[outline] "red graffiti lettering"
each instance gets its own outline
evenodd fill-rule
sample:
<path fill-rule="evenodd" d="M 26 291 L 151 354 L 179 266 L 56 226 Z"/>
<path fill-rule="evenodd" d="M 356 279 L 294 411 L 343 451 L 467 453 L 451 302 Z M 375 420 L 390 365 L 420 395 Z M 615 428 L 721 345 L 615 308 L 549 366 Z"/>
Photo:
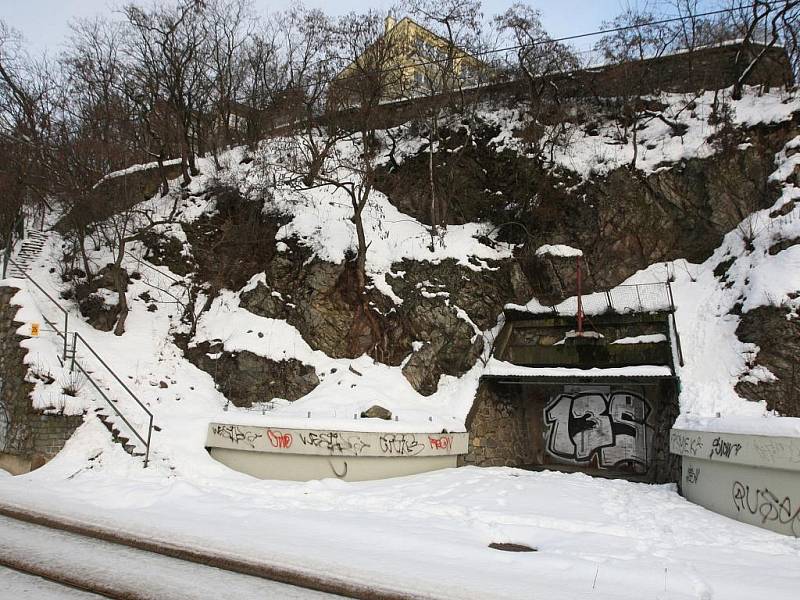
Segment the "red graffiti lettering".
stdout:
<path fill-rule="evenodd" d="M 433 437 L 429 436 L 429 443 L 431 448 L 437 450 L 450 450 L 452 447 L 452 436 L 447 436 Z"/>
<path fill-rule="evenodd" d="M 277 431 L 268 430 L 268 437 L 270 442 L 273 447 L 277 448 L 286 449 L 291 447 L 293 442 L 292 435 L 288 433 L 284 433 Z"/>

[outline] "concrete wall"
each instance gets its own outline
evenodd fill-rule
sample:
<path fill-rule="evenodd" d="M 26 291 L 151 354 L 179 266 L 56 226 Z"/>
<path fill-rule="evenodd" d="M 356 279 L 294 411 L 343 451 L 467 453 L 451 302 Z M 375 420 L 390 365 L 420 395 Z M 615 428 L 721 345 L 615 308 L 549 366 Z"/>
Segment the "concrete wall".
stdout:
<path fill-rule="evenodd" d="M 38 468 L 59 452 L 77 427 L 83 422 L 83 416 L 67 416 L 56 414 L 46 414 L 32 407 L 30 396 L 34 385 L 26 380 L 29 368 L 23 363 L 27 351 L 19 346 L 22 337 L 15 332 L 22 325 L 14 320 L 18 307 L 9 304 L 18 289 L 9 287 L 0 287 L 0 392 L 0 467 L 14 474 L 20 474 Z"/>
<path fill-rule="evenodd" d="M 681 492 L 688 500 L 731 518 L 788 535 L 800 537 L 800 438 L 706 432 L 672 429 L 669 449 L 682 459 Z"/>
<path fill-rule="evenodd" d="M 559 91 L 560 98 L 608 98 L 634 94 L 645 95 L 659 91 L 682 93 L 721 89 L 732 86 L 749 61 L 748 57 L 762 49 L 760 45 L 744 51 L 738 65 L 735 58 L 741 49 L 741 45 L 728 45 L 701 49 L 648 60 L 553 75 L 548 77 Z M 787 55 L 782 48 L 770 48 L 750 75 L 746 84 L 773 87 L 794 83 Z M 504 81 L 464 90 L 451 96 L 455 102 L 483 100 L 508 101 L 529 96 L 530 83 L 522 78 L 511 81 Z M 438 96 L 394 102 L 382 107 L 382 126 L 387 127 L 399 125 L 418 115 L 427 103 L 434 106 L 446 103 L 448 97 Z"/>
<path fill-rule="evenodd" d="M 212 457 L 233 469 L 259 478 L 302 481 L 334 477 L 348 481 L 373 480 L 414 474 L 456 466 L 458 455 L 467 452 L 467 433 L 426 433 L 341 431 L 294 429 L 213 423 L 209 427 L 206 445 Z"/>

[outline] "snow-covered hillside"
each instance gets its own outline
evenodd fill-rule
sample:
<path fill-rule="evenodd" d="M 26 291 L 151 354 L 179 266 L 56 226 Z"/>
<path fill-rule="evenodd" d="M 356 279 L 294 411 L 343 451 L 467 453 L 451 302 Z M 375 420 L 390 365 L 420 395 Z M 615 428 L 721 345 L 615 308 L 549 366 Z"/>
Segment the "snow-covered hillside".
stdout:
<path fill-rule="evenodd" d="M 195 468 L 198 458 L 216 470 L 201 448 L 207 422 L 229 420 L 276 425 L 461 431 L 502 316 L 483 331 L 450 297 L 452 291 L 429 283 L 418 290 L 421 296 L 441 299 L 485 341 L 480 359 L 460 377 L 443 375 L 436 393 L 424 397 L 410 386 L 400 366 L 390 366 L 367 358 L 334 358 L 315 348 L 287 320 L 254 314 L 241 305 L 241 296 L 266 280 L 258 274 L 242 289 L 223 290 L 200 315 L 205 299 L 203 288 L 193 306 L 200 319 L 191 346 L 213 341 L 230 353 L 245 351 L 277 362 L 294 359 L 315 369 L 321 382 L 311 393 L 294 402 L 266 396 L 255 410 L 240 409 L 228 403 L 211 377 L 188 362 L 172 337 L 188 330 L 181 313 L 188 298 L 187 278 L 140 260 L 147 249 L 135 243 L 123 263 L 129 273 L 139 273 L 128 289 L 131 312 L 126 333 L 120 338 L 86 324 L 72 301 L 63 300 L 74 316 L 73 325 L 126 380 L 152 411 L 159 429 L 154 438 L 155 455 L 172 468 Z M 753 213 L 725 237 L 722 246 L 701 265 L 680 260 L 658 264 L 632 275 L 625 283 L 675 280 L 678 328 L 682 334 L 686 364 L 681 372 L 681 422 L 698 427 L 715 417 L 752 417 L 749 427 L 758 429 L 772 423 L 765 405 L 741 399 L 733 388 L 742 377 L 766 382 L 775 376 L 752 360 L 758 349 L 736 339 L 738 317 L 731 311 L 737 302 L 743 312 L 768 303 L 796 314 L 800 284 L 800 246 L 794 245 L 774 254 L 769 251 L 776 241 L 800 238 L 799 209 L 793 203 L 800 193 L 793 180 L 799 138 L 794 138 L 775 158 L 775 169 L 769 178 L 781 186 L 781 195 L 770 208 Z M 406 275 L 397 267 L 403 260 L 437 264 L 450 259 L 470 271 L 494 270 L 496 262 L 511 259 L 515 246 L 496 240 L 491 222 L 448 227 L 432 247 L 428 227 L 397 209 L 383 193 L 374 192 L 364 218 L 368 236 L 367 270 L 372 288 L 396 306 L 403 303 L 389 282 Z M 341 264 L 356 242 L 351 208 L 343 193 L 325 186 L 308 191 L 277 187 L 266 199 L 263 210 L 287 216 L 276 236 L 277 253 L 291 254 L 298 246 L 308 251 L 306 258 Z M 220 182 L 252 194 L 252 202 L 261 202 L 266 163 L 273 164 L 280 139 L 265 142 L 252 161 L 241 148 L 223 155 L 220 170 L 212 160 L 200 160 L 201 173 L 185 191 L 174 181 L 171 195 L 144 202 L 137 208 L 162 219 L 177 205 L 175 224 L 156 230 L 159 235 L 177 240 L 189 258 L 193 252 L 183 228 L 216 211 L 215 201 L 205 191 Z M 693 110 L 679 110 L 687 98 L 668 98 L 666 115 L 687 124 L 686 139 L 669 135 L 660 121 L 653 120 L 638 135 L 645 149 L 638 164 L 645 171 L 690 156 L 707 156 L 714 151 L 707 117 L 713 93 L 696 98 Z M 59 393 L 63 376 L 56 359 L 60 341 L 42 338 L 25 341 L 31 366 L 51 373 L 58 383 L 48 386 L 39 381 L 33 405 L 73 413 L 90 408 L 94 399 L 88 385 L 74 398 Z M 777 92 L 757 96 L 754 91 L 732 106 L 737 126 L 772 124 L 788 120 L 800 106 L 798 97 Z M 52 232 L 47 250 L 30 274 L 56 298 L 65 290 L 56 269 L 63 248 L 58 235 Z M 612 123 L 591 140 L 613 154 L 614 160 L 586 155 L 579 159 L 578 172 L 628 163 L 627 149 L 610 140 Z M 37 310 L 56 323 L 61 315 L 30 285 L 15 298 L 22 307 L 18 318 L 27 324 L 39 320 Z M 501 111 L 486 114 L 503 127 L 497 147 L 522 147 L 513 132 L 522 125 L 519 115 Z M 375 403 L 390 409 L 396 420 L 388 422 L 356 418 Z M 576 156 L 587 151 L 587 140 L 578 132 L 572 144 L 563 151 Z M 106 249 L 93 250 L 89 259 L 98 266 L 113 260 Z M 715 267 L 732 258 L 723 282 L 714 274 Z M 410 153 L 421 146 L 412 136 L 402 146 Z M 800 432 L 795 421 L 781 421 L 782 426 Z M 290 306 L 292 301 L 273 291 L 277 299 Z M 112 290 L 100 292 L 113 303 Z M 564 166 L 576 167 L 577 163 L 558 160 Z"/>
<path fill-rule="evenodd" d="M 429 226 L 399 209 L 385 193 L 374 191 L 365 212 L 368 290 L 375 313 L 388 320 L 413 304 L 422 325 L 399 348 L 399 360 L 378 361 L 366 354 L 350 358 L 320 349 L 304 316 L 322 296 L 289 296 L 323 277 L 327 264 L 341 268 L 356 249 L 356 235 L 349 197 L 329 186 L 303 190 L 281 183 L 279 151 L 287 140 L 272 139 L 253 152 L 242 148 L 199 161 L 200 173 L 185 190 L 174 180 L 169 195 L 144 201 L 135 208 L 153 220 L 171 221 L 148 231 L 175 248 L 180 259 L 198 267 L 197 238 L 221 211 L 214 190 L 232 188 L 278 226 L 269 248 L 296 280 L 281 289 L 269 271 L 251 273 L 241 288 L 215 290 L 196 267 L 183 274 L 170 270 L 170 261 L 156 261 L 146 239 L 133 241 L 121 264 L 130 276 L 126 292 L 130 310 L 123 336 L 96 329 L 84 316 L 61 265 L 68 242 L 54 230 L 28 274 L 69 311 L 70 327 L 89 343 L 154 415 L 151 465 L 146 471 L 117 445 L 92 413 L 104 402 L 90 385 L 59 364 L 64 341 L 47 330 L 32 338 L 32 323 L 62 322 L 63 316 L 38 288 L 20 279 L 2 282 L 20 288 L 14 299 L 34 391 L 31 401 L 35 409 L 88 416 L 57 458 L 28 476 L 0 479 L 4 499 L 21 499 L 36 510 L 57 509 L 77 519 L 90 519 L 93 505 L 109 508 L 129 532 L 212 546 L 237 554 L 271 554 L 287 564 L 333 568 L 345 554 L 358 556 L 352 577 L 366 579 L 388 560 L 399 566 L 391 581 L 426 594 L 463 576 L 469 594 L 452 582 L 445 585 L 447 597 L 506 597 L 535 590 L 552 597 L 642 598 L 745 598 L 763 589 L 765 570 L 775 598 L 790 598 L 800 582 L 793 567 L 800 545 L 709 514 L 679 498 L 672 487 L 592 480 L 581 474 L 527 473 L 506 469 L 464 469 L 409 479 L 348 486 L 341 482 L 260 482 L 236 473 L 211 458 L 203 446 L 210 421 L 283 427 L 425 432 L 462 431 L 503 321 L 501 306 L 510 301 L 482 278 L 500 277 L 522 248 L 501 236 L 496 223 L 478 222 L 444 227 L 433 244 Z M 777 190 L 773 205 L 744 216 L 707 260 L 697 263 L 671 258 L 630 274 L 623 283 L 673 282 L 677 324 L 683 344 L 679 425 L 689 428 L 800 435 L 800 418 L 780 418 L 763 403 L 746 400 L 737 391 L 737 384 L 775 381 L 776 375 L 758 362 L 759 348 L 736 337 L 741 316 L 759 307 L 775 306 L 790 320 L 800 313 L 800 189 L 798 182 L 800 140 L 795 129 L 775 157 L 767 182 Z M 660 119 L 649 120 L 638 133 L 638 168 L 643 176 L 716 154 L 716 127 L 708 123 L 712 92 L 689 100 L 684 96 L 661 97 L 667 119 L 686 126 L 681 137 Z M 210 361 L 246 353 L 271 365 L 299 364 L 310 368 L 318 383 L 297 399 L 266 396 L 251 406 L 238 406 L 224 394 L 228 380 L 188 356 L 197 351 Z M 591 133 L 578 123 L 551 167 L 576 184 L 631 163 L 633 142 L 621 143 L 613 120 Z M 431 345 L 425 318 L 433 309 L 450 319 L 474 355 L 459 375 L 441 374 L 433 393 L 425 395 L 410 382 L 405 367 Z M 800 109 L 797 93 L 749 91 L 743 100 L 731 103 L 733 127 L 791 127 Z M 482 117 L 501 131 L 492 142 L 495 151 L 528 152 L 518 132 L 526 126 L 520 110 L 485 110 Z M 123 402 L 121 388 L 85 349 L 78 356 L 136 427 L 147 418 Z M 424 151 L 424 141 L 402 126 L 390 133 L 403 139 L 393 157 L 401 163 Z M 488 542 L 526 543 L 540 549 L 537 555 L 486 554 Z M 115 257 L 100 243 L 88 247 L 88 260 L 98 271 Z M 479 284 L 489 288 L 479 308 L 465 304 L 464 290 Z M 374 404 L 392 411 L 392 420 L 360 418 Z M 110 309 L 118 301 L 112 288 L 102 286 L 93 293 Z M 545 240 L 559 256 L 579 254 L 561 239 Z M 268 316 L 252 311 L 254 293 L 274 307 Z M 437 269 L 447 270 L 458 284 L 449 286 L 434 277 Z M 532 311 L 543 307 L 538 297 L 516 299 Z M 237 542 L 225 545 L 212 532 L 228 531 Z M 431 572 L 429 546 L 437 546 L 437 573 Z M 358 152 L 352 144 L 342 140 L 338 152 Z M 301 521 L 316 528 L 314 535 L 293 526 Z M 354 535 L 366 521 L 376 534 Z M 501 589 L 497 587 L 497 573 L 509 573 Z M 747 585 L 730 585 L 747 572 Z M 747 561 L 735 550 L 747 545 Z M 208 525 L 197 531 L 198 517 Z"/>

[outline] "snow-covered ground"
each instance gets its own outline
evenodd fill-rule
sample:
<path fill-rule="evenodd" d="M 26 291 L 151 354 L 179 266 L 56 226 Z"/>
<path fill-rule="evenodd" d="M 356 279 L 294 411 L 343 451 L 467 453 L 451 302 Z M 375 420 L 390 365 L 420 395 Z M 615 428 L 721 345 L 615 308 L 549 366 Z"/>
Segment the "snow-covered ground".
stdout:
<path fill-rule="evenodd" d="M 104 451 L 93 469 L 66 453 L 41 470 L 19 478 L 0 477 L 0 500 L 112 529 L 119 532 L 288 567 L 305 569 L 438 598 L 642 599 L 794 599 L 800 582 L 800 541 L 745 525 L 705 510 L 682 499 L 671 486 L 658 486 L 592 478 L 584 475 L 502 469 L 462 468 L 391 480 L 355 483 L 326 480 L 306 483 L 259 481 L 228 471 L 164 478 L 159 471 L 136 469 L 100 435 L 91 436 L 84 430 L 69 444 Z M 525 544 L 539 551 L 527 553 L 509 553 L 487 548 L 490 543 Z M 53 475 L 72 472 L 69 481 Z"/>

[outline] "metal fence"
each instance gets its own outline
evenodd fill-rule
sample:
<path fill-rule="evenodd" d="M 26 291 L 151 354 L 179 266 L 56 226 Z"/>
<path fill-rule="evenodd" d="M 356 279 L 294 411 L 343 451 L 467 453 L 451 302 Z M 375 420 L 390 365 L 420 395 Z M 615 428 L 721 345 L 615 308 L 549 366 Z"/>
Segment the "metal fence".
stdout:
<path fill-rule="evenodd" d="M 623 314 L 637 312 L 674 312 L 675 308 L 670 282 L 621 285 L 608 290 L 582 295 L 581 299 L 584 313 L 589 316 L 610 313 Z M 578 308 L 577 296 L 569 298 L 558 304 L 548 307 L 549 311 L 558 316 L 577 316 Z"/>

